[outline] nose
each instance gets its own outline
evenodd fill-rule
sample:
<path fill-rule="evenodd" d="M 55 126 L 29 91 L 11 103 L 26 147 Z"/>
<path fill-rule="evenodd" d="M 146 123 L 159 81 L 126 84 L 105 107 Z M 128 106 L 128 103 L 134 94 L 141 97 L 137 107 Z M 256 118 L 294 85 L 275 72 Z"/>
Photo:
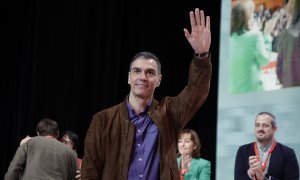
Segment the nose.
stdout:
<path fill-rule="evenodd" d="M 262 126 L 258 126 L 257 128 L 259 131 L 263 129 L 263 127 Z"/>
<path fill-rule="evenodd" d="M 146 72 L 145 73 L 144 71 L 140 73 L 140 79 L 147 79 Z"/>

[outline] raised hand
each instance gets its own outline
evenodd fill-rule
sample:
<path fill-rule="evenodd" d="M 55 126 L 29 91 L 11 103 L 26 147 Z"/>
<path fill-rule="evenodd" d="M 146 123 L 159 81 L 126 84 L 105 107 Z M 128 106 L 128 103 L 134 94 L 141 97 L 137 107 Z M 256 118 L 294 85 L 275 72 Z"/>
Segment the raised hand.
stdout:
<path fill-rule="evenodd" d="M 206 18 L 206 23 L 205 20 L 204 11 L 200 11 L 197 7 L 194 12 L 192 11 L 191 10 L 190 15 L 191 33 L 185 28 L 184 27 L 184 32 L 185 36 L 192 47 L 194 49 L 195 53 L 201 53 L 208 52 L 210 47 L 211 41 L 210 21 L 210 17 L 208 15 Z"/>

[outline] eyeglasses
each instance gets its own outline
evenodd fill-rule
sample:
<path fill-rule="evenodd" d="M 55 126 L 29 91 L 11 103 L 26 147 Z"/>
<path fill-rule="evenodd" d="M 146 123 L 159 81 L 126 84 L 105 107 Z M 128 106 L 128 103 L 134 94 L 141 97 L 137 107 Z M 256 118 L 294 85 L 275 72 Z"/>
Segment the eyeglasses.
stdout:
<path fill-rule="evenodd" d="M 72 141 L 68 141 L 64 139 L 61 139 L 61 142 L 67 145 L 69 145 L 73 146 L 74 145 Z"/>

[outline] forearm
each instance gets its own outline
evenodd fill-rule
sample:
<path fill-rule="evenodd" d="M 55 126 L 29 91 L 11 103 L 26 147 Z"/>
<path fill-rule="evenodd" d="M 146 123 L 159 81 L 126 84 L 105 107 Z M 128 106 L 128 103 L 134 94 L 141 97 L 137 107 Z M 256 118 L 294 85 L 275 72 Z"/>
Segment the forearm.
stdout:
<path fill-rule="evenodd" d="M 212 67 L 210 60 L 210 57 L 203 59 L 198 59 L 194 58 L 190 65 L 188 82 L 185 88 L 181 91 L 179 95 L 172 99 L 170 107 L 172 113 L 171 114 L 175 116 L 170 119 L 179 119 L 180 126 L 184 126 L 194 115 L 199 109 L 205 101 L 208 95 L 210 86 L 210 82 Z"/>
<path fill-rule="evenodd" d="M 207 58 L 199 59 L 195 57 L 192 62 L 190 66 L 188 83 L 187 84 L 187 92 L 190 96 L 192 102 L 193 100 L 196 101 L 195 108 L 200 108 L 206 99 L 208 95 L 210 87 L 211 76 L 212 72 L 212 66 L 210 58 L 210 54 Z"/>

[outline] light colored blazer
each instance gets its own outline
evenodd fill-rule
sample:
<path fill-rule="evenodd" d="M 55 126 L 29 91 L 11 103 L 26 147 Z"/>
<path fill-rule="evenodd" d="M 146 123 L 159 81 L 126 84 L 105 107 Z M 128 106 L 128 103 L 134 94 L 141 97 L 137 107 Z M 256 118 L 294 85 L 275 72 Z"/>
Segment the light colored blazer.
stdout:
<path fill-rule="evenodd" d="M 193 158 L 191 162 L 190 167 L 188 173 L 184 175 L 184 180 L 210 180 L 211 172 L 211 165 L 210 161 L 206 160 L 202 158 Z M 179 157 L 177 158 L 178 168 L 180 168 L 180 162 L 181 158 Z"/>
<path fill-rule="evenodd" d="M 256 30 L 251 30 L 239 35 L 235 33 L 230 37 L 229 58 L 229 94 L 237 94 L 242 93 L 262 91 L 263 89 L 262 81 L 260 79 L 261 67 L 267 65 L 270 59 L 270 48 L 271 38 L 263 35 L 260 31 Z"/>

